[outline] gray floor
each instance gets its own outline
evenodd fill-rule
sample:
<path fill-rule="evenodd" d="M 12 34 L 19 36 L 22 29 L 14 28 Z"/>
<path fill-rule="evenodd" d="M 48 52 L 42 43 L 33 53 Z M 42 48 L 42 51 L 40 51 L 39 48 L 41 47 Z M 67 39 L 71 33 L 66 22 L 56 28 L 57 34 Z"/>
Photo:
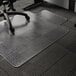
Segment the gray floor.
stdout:
<path fill-rule="evenodd" d="M 56 42 L 47 48 L 41 53 L 36 56 L 26 63 L 21 66 L 17 68 L 16 68 L 12 66 L 4 59 L 0 56 L 0 74 L 1 74 L 0 76 L 76 76 L 76 28 L 74 27 L 76 14 L 72 13 L 60 8 L 55 8 L 51 7 L 49 10 L 63 17 L 69 18 L 68 19 L 68 21 L 66 23 L 62 24 L 61 25 L 61 26 L 65 26 L 69 28 L 70 32 L 67 35 L 60 39 Z M 38 7 L 40 8 L 37 8 L 34 10 L 31 11 L 38 13 L 36 12 L 40 12 L 42 9 L 46 9 L 48 8 Z"/>

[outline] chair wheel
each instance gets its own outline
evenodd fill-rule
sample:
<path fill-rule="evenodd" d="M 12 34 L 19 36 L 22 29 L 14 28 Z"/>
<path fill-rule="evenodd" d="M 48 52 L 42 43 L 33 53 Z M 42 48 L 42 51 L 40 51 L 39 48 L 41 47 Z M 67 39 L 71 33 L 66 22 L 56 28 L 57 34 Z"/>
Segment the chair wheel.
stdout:
<path fill-rule="evenodd" d="M 9 4 L 8 3 L 8 1 L 7 0 L 3 0 L 3 5 Z"/>
<path fill-rule="evenodd" d="M 75 29 L 76 28 L 76 24 L 74 24 Z"/>

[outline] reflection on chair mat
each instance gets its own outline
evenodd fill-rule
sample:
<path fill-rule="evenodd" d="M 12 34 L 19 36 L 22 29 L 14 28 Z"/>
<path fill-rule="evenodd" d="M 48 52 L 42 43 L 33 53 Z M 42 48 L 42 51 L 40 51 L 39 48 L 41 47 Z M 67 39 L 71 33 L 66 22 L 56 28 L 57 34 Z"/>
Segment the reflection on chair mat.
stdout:
<path fill-rule="evenodd" d="M 37 17 L 34 17 L 35 19 L 30 21 L 29 24 L 28 23 L 25 27 L 16 29 L 16 35 L 14 36 L 9 36 L 9 34 L 7 38 L 5 35 L 6 39 L 4 40 L 2 40 L 4 41 L 0 43 L 0 53 L 9 63 L 15 67 L 17 67 L 21 66 L 21 65 L 29 60 L 33 57 L 41 52 L 50 45 L 52 44 L 66 34 L 67 34 L 68 30 L 67 28 L 51 23 L 49 20 L 47 20 L 38 14 L 38 15 L 35 16 Z M 32 18 L 33 18 L 33 17 L 29 17 Z M 33 16 L 35 15 L 31 15 Z M 20 33 L 21 32 L 23 33 Z"/>
<path fill-rule="evenodd" d="M 67 18 L 61 16 L 51 12 L 47 10 L 43 10 L 41 13 L 41 16 L 46 19 L 53 23 L 57 24 L 58 25 L 65 23 L 67 20 Z"/>

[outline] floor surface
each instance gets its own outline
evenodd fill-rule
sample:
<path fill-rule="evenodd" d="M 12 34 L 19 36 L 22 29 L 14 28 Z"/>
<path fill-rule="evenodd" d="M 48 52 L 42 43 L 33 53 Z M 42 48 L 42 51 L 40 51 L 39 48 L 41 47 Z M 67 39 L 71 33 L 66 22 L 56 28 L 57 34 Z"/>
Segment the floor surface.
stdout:
<path fill-rule="evenodd" d="M 26 63 L 21 66 L 17 68 L 14 67 L 8 63 L 5 59 L 0 56 L 0 76 L 76 76 L 76 28 L 74 27 L 76 14 L 72 12 L 68 11 L 64 9 L 52 7 L 50 8 L 39 7 L 30 11 L 37 13 L 44 9 L 47 9 L 54 13 L 63 17 L 65 17 L 69 20 L 65 23 L 61 24 L 61 26 L 67 26 L 65 27 L 69 28 L 70 32 L 62 38 L 60 39 L 56 42 L 47 48 L 41 53 L 36 56 Z"/>

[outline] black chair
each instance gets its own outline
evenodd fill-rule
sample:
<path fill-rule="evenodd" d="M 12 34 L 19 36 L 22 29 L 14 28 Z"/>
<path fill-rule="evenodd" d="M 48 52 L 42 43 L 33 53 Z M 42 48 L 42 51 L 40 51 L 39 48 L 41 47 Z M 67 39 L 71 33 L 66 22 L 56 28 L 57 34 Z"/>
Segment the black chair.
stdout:
<path fill-rule="evenodd" d="M 13 11 L 11 12 L 7 11 L 6 6 L 8 3 L 8 1 L 7 0 L 3 0 L 2 5 L 4 6 L 3 10 L 0 10 L 0 17 L 3 17 L 5 21 L 6 20 L 7 20 L 8 26 L 10 31 L 12 35 L 15 35 L 15 29 L 12 25 L 10 18 L 9 20 L 9 15 L 20 15 L 25 16 L 25 17 L 28 23 L 29 21 L 30 23 L 30 18 L 27 14 L 20 12 Z"/>

